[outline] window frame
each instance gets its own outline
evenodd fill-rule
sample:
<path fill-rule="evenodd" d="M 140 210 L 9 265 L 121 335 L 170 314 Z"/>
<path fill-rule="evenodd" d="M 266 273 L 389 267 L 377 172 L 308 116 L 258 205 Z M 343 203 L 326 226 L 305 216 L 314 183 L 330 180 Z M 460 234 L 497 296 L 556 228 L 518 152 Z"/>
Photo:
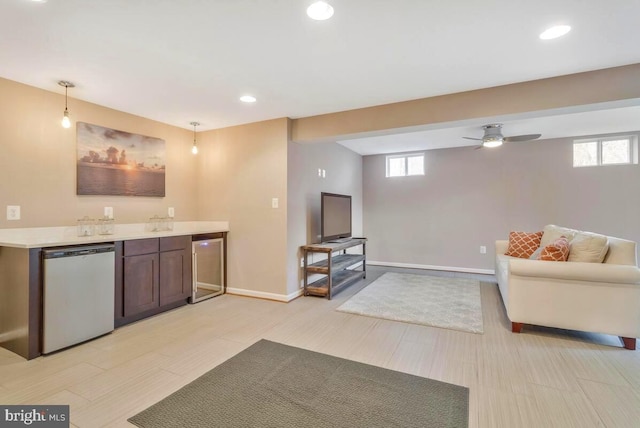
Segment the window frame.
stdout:
<path fill-rule="evenodd" d="M 390 155 L 386 155 L 385 160 L 385 178 L 391 178 L 406 177 L 425 176 L 425 152 L 411 152 L 413 153 L 396 154 Z M 390 175 L 390 161 L 393 159 L 404 159 L 404 175 Z M 409 164 L 408 159 L 414 157 L 422 157 L 422 173 L 416 174 L 409 174 Z"/>
<path fill-rule="evenodd" d="M 572 143 L 572 164 L 573 168 L 598 167 L 605 166 L 628 165 L 638 164 L 638 158 L 637 135 L 629 134 L 631 135 L 605 136 L 598 136 L 591 138 L 575 139 Z M 628 142 L 627 148 L 628 162 L 617 162 L 603 163 L 603 143 L 611 141 L 619 141 L 621 140 L 627 140 Z M 593 143 L 597 143 L 596 158 L 596 163 L 591 165 L 575 165 L 575 144 Z"/>

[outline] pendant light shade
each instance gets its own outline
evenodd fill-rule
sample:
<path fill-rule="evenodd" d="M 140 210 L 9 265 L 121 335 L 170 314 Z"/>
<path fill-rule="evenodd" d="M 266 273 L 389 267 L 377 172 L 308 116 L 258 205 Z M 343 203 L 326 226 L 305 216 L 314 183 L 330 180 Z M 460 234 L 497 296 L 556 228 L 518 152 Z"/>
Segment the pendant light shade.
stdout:
<path fill-rule="evenodd" d="M 71 126 L 71 121 L 69 115 L 68 107 L 67 103 L 68 99 L 68 88 L 72 88 L 76 86 L 72 83 L 68 81 L 60 81 L 57 83 L 61 86 L 65 87 L 65 109 L 63 115 L 62 121 L 61 123 L 63 128 L 70 128 Z"/>
<path fill-rule="evenodd" d="M 196 140 L 196 127 L 200 125 L 200 123 L 198 122 L 190 122 L 194 129 L 194 134 L 193 141 L 192 152 L 195 156 L 198 152 L 198 150 Z"/>

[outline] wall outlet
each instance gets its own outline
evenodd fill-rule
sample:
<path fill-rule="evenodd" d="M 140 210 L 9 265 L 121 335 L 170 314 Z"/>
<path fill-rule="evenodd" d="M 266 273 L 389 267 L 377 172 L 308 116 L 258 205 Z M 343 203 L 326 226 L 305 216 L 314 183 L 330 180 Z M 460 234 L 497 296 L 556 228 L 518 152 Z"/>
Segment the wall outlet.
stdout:
<path fill-rule="evenodd" d="M 486 254 L 487 250 L 486 251 L 486 246 L 480 246 L 480 254 Z"/>
<path fill-rule="evenodd" d="M 304 266 L 304 258 L 301 258 L 300 261 L 300 267 L 303 268 Z"/>
<path fill-rule="evenodd" d="M 21 213 L 20 206 L 7 206 L 7 220 L 20 220 L 21 216 Z"/>
<path fill-rule="evenodd" d="M 168 217 L 174 218 L 173 217 L 175 216 L 175 212 L 174 207 L 169 207 L 168 210 Z"/>
<path fill-rule="evenodd" d="M 114 213 L 113 212 L 113 207 L 104 207 L 104 216 L 109 218 L 113 218 Z"/>
<path fill-rule="evenodd" d="M 279 199 L 277 198 L 272 198 L 272 208 L 277 209 L 279 206 Z"/>

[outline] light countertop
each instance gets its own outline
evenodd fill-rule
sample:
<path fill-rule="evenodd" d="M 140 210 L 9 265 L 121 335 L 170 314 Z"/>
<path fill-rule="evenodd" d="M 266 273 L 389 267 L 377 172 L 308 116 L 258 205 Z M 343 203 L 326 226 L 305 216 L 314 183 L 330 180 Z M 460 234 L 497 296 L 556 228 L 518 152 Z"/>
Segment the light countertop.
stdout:
<path fill-rule="evenodd" d="M 225 232 L 229 231 L 229 221 L 195 221 L 193 222 L 174 222 L 172 230 L 149 232 L 146 223 L 120 224 L 115 223 L 114 234 L 104 235 L 95 234 L 91 236 L 77 236 L 77 226 L 28 228 L 0 229 L 0 246 L 4 247 L 25 248 L 38 248 L 73 245 L 120 241 L 135 239 L 189 235 L 205 233 Z"/>

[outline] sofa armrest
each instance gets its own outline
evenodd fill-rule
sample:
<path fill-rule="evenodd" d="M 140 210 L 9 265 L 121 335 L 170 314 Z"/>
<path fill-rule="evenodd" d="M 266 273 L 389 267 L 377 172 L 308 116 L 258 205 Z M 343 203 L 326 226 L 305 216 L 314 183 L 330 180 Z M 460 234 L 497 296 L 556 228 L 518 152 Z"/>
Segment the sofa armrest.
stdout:
<path fill-rule="evenodd" d="M 495 247 L 496 255 L 501 255 L 505 254 L 508 248 L 508 240 L 497 240 L 495 243 Z"/>
<path fill-rule="evenodd" d="M 640 285 L 640 269 L 636 266 L 607 264 L 599 263 L 565 262 L 546 261 L 523 259 L 509 259 L 509 269 L 510 275 L 544 278 L 578 281 L 606 283 L 635 284 Z"/>

